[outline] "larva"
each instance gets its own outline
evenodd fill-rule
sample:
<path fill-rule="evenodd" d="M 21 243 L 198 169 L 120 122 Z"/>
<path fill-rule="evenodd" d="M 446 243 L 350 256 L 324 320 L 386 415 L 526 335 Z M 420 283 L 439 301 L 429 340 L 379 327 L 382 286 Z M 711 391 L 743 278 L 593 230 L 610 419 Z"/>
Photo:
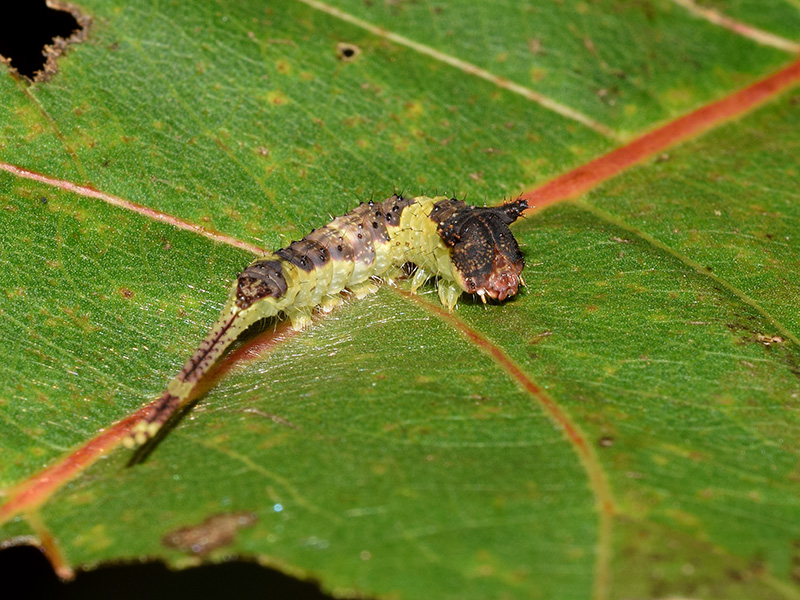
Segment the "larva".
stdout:
<path fill-rule="evenodd" d="M 401 274 L 402 265 L 412 263 L 417 266 L 410 282 L 413 293 L 430 277 L 438 277 L 438 291 L 441 302 L 452 311 L 462 292 L 478 294 L 485 303 L 488 298 L 503 300 L 517 293 L 525 260 L 509 227 L 529 206 L 523 198 L 495 207 L 473 207 L 453 198 L 424 196 L 411 199 L 394 195 L 380 203 L 365 203 L 273 254 L 257 259 L 239 274 L 217 322 L 147 414 L 135 427 L 127 446 L 143 445 L 179 409 L 188 403 L 197 384 L 234 340 L 253 323 L 268 317 L 286 314 L 296 329 L 308 327 L 313 309 L 329 311 L 341 301 L 343 291 L 360 298 L 376 289 L 375 279 L 390 281 Z"/>

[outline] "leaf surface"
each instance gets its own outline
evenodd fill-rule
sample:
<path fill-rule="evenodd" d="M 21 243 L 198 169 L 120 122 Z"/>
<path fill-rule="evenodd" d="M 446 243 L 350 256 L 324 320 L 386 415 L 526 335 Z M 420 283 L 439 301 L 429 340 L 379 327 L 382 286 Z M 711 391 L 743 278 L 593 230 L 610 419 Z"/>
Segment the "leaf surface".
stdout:
<path fill-rule="evenodd" d="M 334 593 L 410 598 L 626 598 L 631 597 L 798 598 L 797 541 L 800 537 L 798 449 L 800 247 L 799 92 L 793 87 L 751 113 L 656 155 L 576 199 L 549 207 L 514 227 L 526 255 L 526 289 L 512 301 L 487 307 L 465 298 L 454 315 L 442 310 L 432 286 L 413 298 L 403 285 L 343 306 L 304 333 L 255 332 L 240 343 L 211 389 L 144 462 L 129 467 L 130 453 L 118 449 L 61 484 L 53 495 L 30 501 L 0 527 L 1 540 L 12 542 L 49 532 L 64 563 L 76 568 L 148 557 L 179 567 L 238 554 L 317 581 Z M 197 227 L 252 246 L 276 249 L 374 194 L 464 193 L 473 202 L 497 202 L 576 168 L 667 121 L 729 94 L 792 62 L 793 55 L 701 18 L 679 3 L 359 3 L 118 3 L 81 2 L 93 21 L 87 41 L 69 50 L 52 81 L 29 85 L 5 71 L 0 75 L 0 161 L 14 169 L 0 171 L 2 246 L 0 257 L 0 484 L 9 499 L 44 467 L 75 459 L 77 450 L 157 396 L 213 322 L 235 277 L 253 254 L 199 233 Z M 784 37 L 798 7 L 790 1 L 772 3 L 755 18 L 748 2 L 719 3 L 713 9 Z M 189 528 L 230 527 L 231 538 L 181 547 Z M 361 51 L 350 61 L 336 52 L 341 42 Z"/>

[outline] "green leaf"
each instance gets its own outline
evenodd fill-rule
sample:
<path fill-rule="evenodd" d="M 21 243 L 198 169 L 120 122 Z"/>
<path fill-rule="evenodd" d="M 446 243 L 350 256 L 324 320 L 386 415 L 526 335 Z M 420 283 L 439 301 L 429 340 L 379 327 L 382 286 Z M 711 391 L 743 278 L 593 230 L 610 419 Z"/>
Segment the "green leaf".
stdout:
<path fill-rule="evenodd" d="M 732 29 L 712 23 L 684 2 L 536 2 L 532 3 L 284 2 L 117 3 L 98 0 L 79 4 L 93 20 L 86 41 L 69 49 L 52 80 L 31 85 L 4 69 L 0 74 L 0 373 L 0 486 L 7 496 L 0 545 L 39 539 L 66 571 L 110 562 L 157 558 L 176 568 L 240 555 L 316 581 L 332 593 L 404 598 L 798 598 L 800 333 L 800 132 L 800 94 L 791 88 L 757 110 L 650 158 L 578 198 L 551 206 L 514 227 L 526 255 L 526 289 L 512 301 L 486 306 L 465 298 L 454 315 L 442 310 L 432 286 L 412 298 L 403 284 L 342 307 L 296 336 L 270 324 L 242 340 L 209 391 L 141 464 L 122 448 L 58 481 L 53 493 L 21 500 L 20 491 L 50 465 L 80 464 L 85 448 L 158 395 L 215 320 L 235 276 L 252 258 L 246 247 L 278 248 L 373 195 L 449 193 L 480 204 L 519 194 L 582 165 L 663 124 L 765 77 L 796 58 L 753 31 L 787 37 L 784 48 L 800 42 L 796 1 L 714 3 L 712 8 L 749 26 Z M 341 43 L 361 50 L 346 61 L 336 50 Z"/>

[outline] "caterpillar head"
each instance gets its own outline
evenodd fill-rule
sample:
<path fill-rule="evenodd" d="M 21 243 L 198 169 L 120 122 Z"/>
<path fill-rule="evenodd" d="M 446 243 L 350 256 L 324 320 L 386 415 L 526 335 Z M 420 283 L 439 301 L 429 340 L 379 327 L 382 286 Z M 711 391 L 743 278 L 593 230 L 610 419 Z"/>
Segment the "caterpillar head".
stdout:
<path fill-rule="evenodd" d="M 438 222 L 438 232 L 445 245 L 450 248 L 454 274 L 459 285 L 468 293 L 477 293 L 485 303 L 487 297 L 501 301 L 516 294 L 521 282 L 521 273 L 524 267 L 524 259 L 518 245 L 509 227 L 528 207 L 527 200 L 520 199 L 495 207 L 473 207 L 454 199 L 439 201 L 434 207 L 431 217 Z"/>

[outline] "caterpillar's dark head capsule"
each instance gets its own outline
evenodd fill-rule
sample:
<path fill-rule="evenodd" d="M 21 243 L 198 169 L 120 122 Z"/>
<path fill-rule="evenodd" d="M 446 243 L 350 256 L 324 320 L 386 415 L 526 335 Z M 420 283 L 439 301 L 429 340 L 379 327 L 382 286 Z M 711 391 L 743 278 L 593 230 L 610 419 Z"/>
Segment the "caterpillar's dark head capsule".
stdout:
<path fill-rule="evenodd" d="M 439 203 L 441 216 L 438 228 L 440 237 L 451 250 L 451 257 L 458 282 L 467 293 L 476 293 L 485 301 L 486 297 L 502 301 L 518 292 L 525 260 L 509 227 L 528 207 L 527 201 L 519 199 L 500 206 L 483 208 L 469 206 L 458 200 L 446 200 Z"/>

